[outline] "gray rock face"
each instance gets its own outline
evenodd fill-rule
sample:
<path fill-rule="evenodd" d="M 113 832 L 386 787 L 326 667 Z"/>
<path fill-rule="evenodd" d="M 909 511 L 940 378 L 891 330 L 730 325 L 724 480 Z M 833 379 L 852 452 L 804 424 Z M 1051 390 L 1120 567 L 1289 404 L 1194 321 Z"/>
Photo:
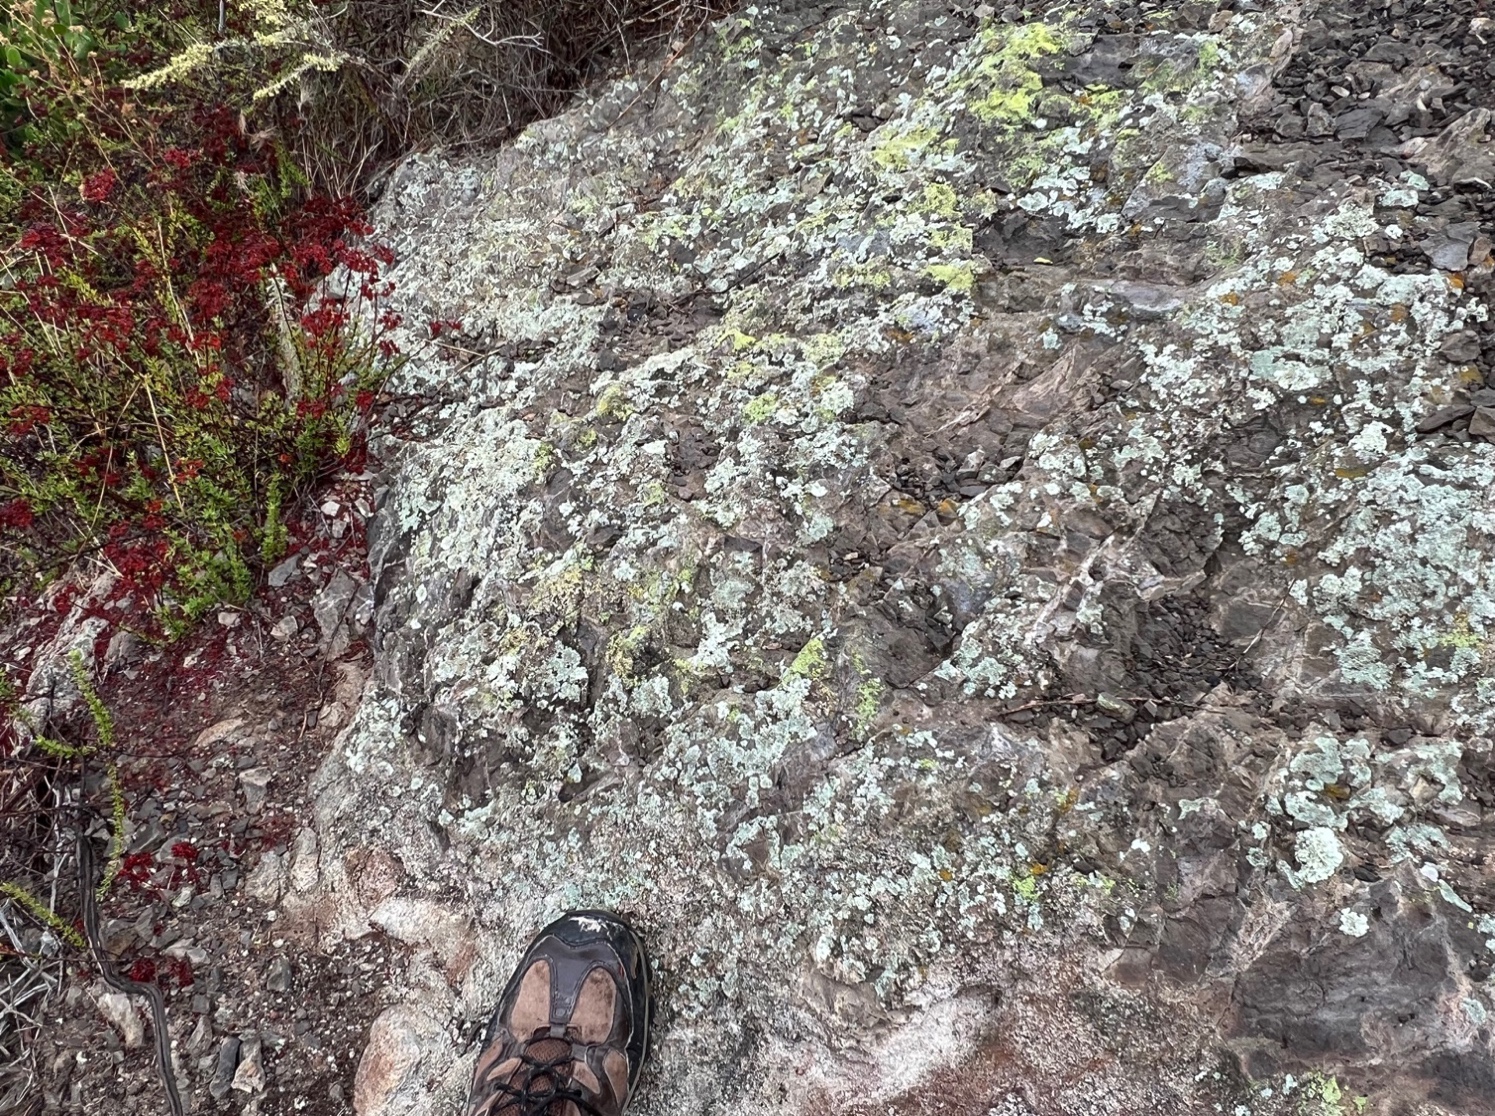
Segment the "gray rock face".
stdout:
<path fill-rule="evenodd" d="M 463 323 L 403 370 L 400 390 L 425 397 L 383 449 L 388 481 L 371 530 L 376 678 L 318 783 L 319 877 L 284 903 L 325 937 L 383 931 L 410 947 L 392 1011 L 359 1093 L 360 1113 L 444 1111 L 465 1086 L 460 1037 L 486 1012 L 530 932 L 568 906 L 618 907 L 647 932 L 661 975 L 664 1016 L 640 1112 L 919 1111 L 932 1094 L 957 1112 L 1481 1112 L 1492 1092 L 1492 659 L 1495 445 L 1471 436 L 1472 394 L 1495 384 L 1491 259 L 1472 259 L 1495 210 L 1464 181 L 1489 150 L 1483 122 L 1458 116 L 1472 5 L 1447 4 L 1436 28 L 1301 4 L 1173 5 L 1152 14 L 1091 4 L 1001 14 L 927 3 L 824 4 L 732 16 L 664 70 L 617 84 L 492 155 L 412 158 L 390 184 L 378 220 L 395 242 L 411 347 L 433 318 Z"/>

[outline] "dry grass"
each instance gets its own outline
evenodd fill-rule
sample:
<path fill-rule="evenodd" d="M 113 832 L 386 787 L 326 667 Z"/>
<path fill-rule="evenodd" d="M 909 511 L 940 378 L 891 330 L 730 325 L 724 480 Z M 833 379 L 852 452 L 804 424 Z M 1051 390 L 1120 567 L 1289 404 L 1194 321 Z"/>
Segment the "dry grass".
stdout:
<path fill-rule="evenodd" d="M 361 194 L 383 169 L 408 152 L 434 146 L 487 146 L 512 136 L 529 123 L 557 112 L 574 92 L 592 80 L 662 58 L 669 45 L 682 43 L 734 5 L 726 0 L 359 0 L 326 17 L 316 30 L 323 47 L 344 59 L 334 71 L 307 73 L 296 98 L 282 98 L 281 111 L 299 116 L 298 161 L 317 188 L 333 194 Z"/>
<path fill-rule="evenodd" d="M 63 974 L 63 949 L 57 938 L 15 899 L 0 895 L 0 1113 L 27 1112 L 27 1099 L 39 1100 L 38 1073 L 31 1039 L 43 1025 L 40 1012 L 61 986 Z M 56 823 L 63 813 L 62 792 L 47 770 L 19 762 L 11 755 L 0 768 L 0 829 L 4 834 L 4 848 L 0 855 L 0 881 L 24 886 L 32 897 L 52 911 L 58 911 L 59 873 L 67 858 L 58 851 L 58 841 L 67 842 Z"/>

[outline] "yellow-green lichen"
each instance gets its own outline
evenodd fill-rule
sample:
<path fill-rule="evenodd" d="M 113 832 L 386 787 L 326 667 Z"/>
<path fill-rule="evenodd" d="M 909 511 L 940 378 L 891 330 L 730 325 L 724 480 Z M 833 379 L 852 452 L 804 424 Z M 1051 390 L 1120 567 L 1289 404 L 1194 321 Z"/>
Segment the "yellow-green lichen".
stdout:
<path fill-rule="evenodd" d="M 875 291 L 887 290 L 893 284 L 893 274 L 888 268 L 865 265 L 842 267 L 833 276 L 831 282 L 833 287 L 842 290 L 856 287 L 860 287 Z"/>
<path fill-rule="evenodd" d="M 598 416 L 605 419 L 625 420 L 634 413 L 626 391 L 620 384 L 613 383 L 606 386 L 597 401 L 595 411 Z"/>
<path fill-rule="evenodd" d="M 916 126 L 902 131 L 890 130 L 874 143 L 871 156 L 875 165 L 884 170 L 907 170 L 919 156 L 928 151 L 935 150 L 948 153 L 956 148 L 958 142 L 952 139 L 941 141 L 941 133 L 931 126 Z"/>
<path fill-rule="evenodd" d="M 805 643 L 785 672 L 785 677 L 803 677 L 815 682 L 822 679 L 829 670 L 829 662 L 826 655 L 823 638 L 815 637 Z"/>
<path fill-rule="evenodd" d="M 638 681 L 635 672 L 635 657 L 647 638 L 649 629 L 642 625 L 636 625 L 626 633 L 615 635 L 609 640 L 605 654 L 605 659 L 612 672 L 626 683 Z"/>
<path fill-rule="evenodd" d="M 558 456 L 555 447 L 548 442 L 539 442 L 536 447 L 534 457 L 534 465 L 537 478 L 542 483 L 548 479 L 554 470 L 558 461 Z"/>
<path fill-rule="evenodd" d="M 1207 38 L 1200 46 L 1198 56 L 1197 69 L 1203 73 L 1211 74 L 1219 69 L 1223 59 L 1223 54 L 1218 38 Z"/>
<path fill-rule="evenodd" d="M 959 197 L 955 190 L 944 182 L 935 182 L 925 185 L 923 199 L 924 207 L 927 212 L 939 217 L 952 218 L 957 217 Z"/>
<path fill-rule="evenodd" d="M 988 90 L 970 104 L 970 110 L 982 123 L 1011 125 L 1029 119 L 1043 90 L 1042 76 L 1029 65 L 1035 59 L 1060 52 L 1064 47 L 1055 29 L 1040 22 L 1004 30 L 988 29 L 982 33 L 983 46 L 989 51 L 975 68 L 975 84 Z"/>
<path fill-rule="evenodd" d="M 838 362 L 847 350 L 847 342 L 836 333 L 818 333 L 810 336 L 803 342 L 802 351 L 806 359 L 821 369 L 827 368 Z"/>
<path fill-rule="evenodd" d="M 530 615 L 537 617 L 546 616 L 551 620 L 551 628 L 555 629 L 575 623 L 579 617 L 584 590 L 584 572 L 582 563 L 568 554 L 551 565 L 536 583 L 528 603 Z"/>
<path fill-rule="evenodd" d="M 667 497 L 663 482 L 657 479 L 651 479 L 644 484 L 640 491 L 639 496 L 641 505 L 645 507 L 655 507 L 665 505 Z"/>
<path fill-rule="evenodd" d="M 1336 1077 L 1315 1071 L 1307 1075 L 1303 1083 L 1304 1099 L 1298 1110 L 1303 1116 L 1347 1116 L 1343 1101 L 1343 1090 Z M 1357 1112 L 1364 1107 L 1357 1103 Z"/>
<path fill-rule="evenodd" d="M 743 407 L 743 418 L 748 424 L 757 425 L 766 422 L 777 412 L 779 404 L 778 396 L 772 392 L 767 392 L 757 396 Z"/>
<path fill-rule="evenodd" d="M 968 294 L 974 288 L 975 276 L 973 264 L 968 261 L 954 264 L 936 264 L 926 267 L 925 273 L 945 286 L 947 290 Z"/>
<path fill-rule="evenodd" d="M 956 226 L 952 228 L 937 229 L 932 232 L 929 239 L 931 245 L 939 249 L 967 253 L 973 250 L 974 245 L 973 236 L 973 230 L 967 226 Z"/>
<path fill-rule="evenodd" d="M 857 697 L 853 720 L 853 733 L 859 739 L 865 739 L 872 724 L 880 709 L 884 686 L 880 679 L 874 677 L 862 681 L 857 688 Z"/>

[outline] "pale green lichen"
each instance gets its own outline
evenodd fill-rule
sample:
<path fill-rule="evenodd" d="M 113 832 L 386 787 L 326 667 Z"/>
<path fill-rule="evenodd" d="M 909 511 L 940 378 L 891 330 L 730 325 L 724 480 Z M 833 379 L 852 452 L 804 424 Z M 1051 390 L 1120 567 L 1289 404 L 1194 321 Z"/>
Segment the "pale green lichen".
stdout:
<path fill-rule="evenodd" d="M 1317 825 L 1298 834 L 1293 853 L 1299 867 L 1295 879 L 1289 869 L 1289 877 L 1296 885 L 1318 883 L 1330 879 L 1344 861 L 1344 850 L 1333 829 Z"/>

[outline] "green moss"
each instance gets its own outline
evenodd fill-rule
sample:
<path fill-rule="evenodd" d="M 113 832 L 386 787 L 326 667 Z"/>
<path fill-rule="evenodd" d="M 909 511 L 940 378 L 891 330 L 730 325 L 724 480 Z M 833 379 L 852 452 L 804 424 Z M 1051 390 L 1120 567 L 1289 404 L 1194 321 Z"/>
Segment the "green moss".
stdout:
<path fill-rule="evenodd" d="M 45 902 L 21 885 L 8 881 L 0 884 L 0 896 L 6 897 L 25 909 L 38 921 L 48 926 L 60 937 L 79 950 L 86 949 L 86 942 L 74 926 L 51 909 Z"/>
<path fill-rule="evenodd" d="M 1036 879 L 1030 875 L 1026 875 L 1013 879 L 1012 886 L 1014 894 L 1020 899 L 1029 903 L 1036 903 L 1038 898 L 1038 888 Z"/>

